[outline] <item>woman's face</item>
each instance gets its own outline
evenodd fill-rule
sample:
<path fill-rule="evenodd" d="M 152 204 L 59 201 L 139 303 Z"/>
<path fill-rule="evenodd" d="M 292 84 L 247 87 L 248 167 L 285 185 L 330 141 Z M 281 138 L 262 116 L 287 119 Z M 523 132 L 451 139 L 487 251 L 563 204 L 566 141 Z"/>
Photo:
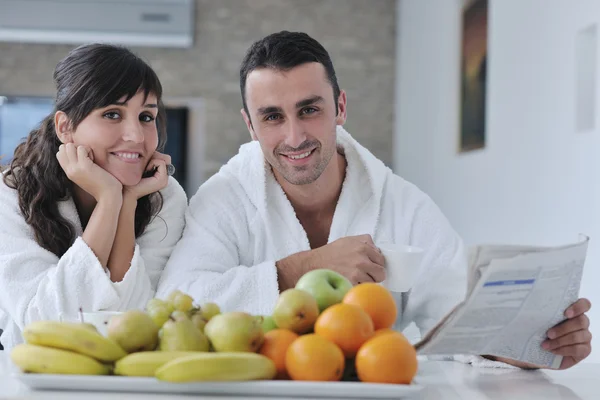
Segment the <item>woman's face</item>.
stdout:
<path fill-rule="evenodd" d="M 92 111 L 78 126 L 72 135 L 72 140 L 75 145 L 84 145 L 89 147 L 93 153 L 94 162 L 117 178 L 125 186 L 132 186 L 138 184 L 149 161 L 152 157 L 158 145 L 158 135 L 156 123 L 156 119 L 158 112 L 158 102 L 155 94 L 149 94 L 145 101 L 143 90 L 124 103 L 120 101 L 110 106 Z"/>

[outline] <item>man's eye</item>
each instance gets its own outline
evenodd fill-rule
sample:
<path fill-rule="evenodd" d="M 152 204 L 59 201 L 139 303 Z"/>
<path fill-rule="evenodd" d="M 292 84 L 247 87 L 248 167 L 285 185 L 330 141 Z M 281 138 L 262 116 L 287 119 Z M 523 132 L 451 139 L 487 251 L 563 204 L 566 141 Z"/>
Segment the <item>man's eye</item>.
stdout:
<path fill-rule="evenodd" d="M 308 107 L 301 110 L 301 114 L 305 115 L 307 114 L 311 114 L 317 112 L 317 109 L 312 107 Z"/>
<path fill-rule="evenodd" d="M 267 121 L 275 121 L 281 118 L 279 114 L 270 114 L 272 115 L 268 115 L 265 119 Z"/>

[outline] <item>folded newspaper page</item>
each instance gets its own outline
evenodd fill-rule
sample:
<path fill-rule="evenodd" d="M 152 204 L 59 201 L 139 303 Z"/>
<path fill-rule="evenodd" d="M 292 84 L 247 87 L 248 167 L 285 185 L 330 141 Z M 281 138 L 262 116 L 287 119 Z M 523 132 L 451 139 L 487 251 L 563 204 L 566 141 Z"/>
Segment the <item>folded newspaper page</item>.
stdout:
<path fill-rule="evenodd" d="M 420 355 L 450 355 L 459 354 L 488 355 L 513 359 L 543 367 L 555 369 L 561 365 L 562 357 L 542 349 L 540 344 L 547 338 L 546 334 L 549 329 L 564 320 L 564 311 L 578 299 L 581 279 L 587 252 L 589 238 L 582 236 L 577 243 L 558 247 L 543 247 L 484 245 L 475 247 L 470 253 L 468 290 L 466 298 L 420 341 L 415 346 Z"/>

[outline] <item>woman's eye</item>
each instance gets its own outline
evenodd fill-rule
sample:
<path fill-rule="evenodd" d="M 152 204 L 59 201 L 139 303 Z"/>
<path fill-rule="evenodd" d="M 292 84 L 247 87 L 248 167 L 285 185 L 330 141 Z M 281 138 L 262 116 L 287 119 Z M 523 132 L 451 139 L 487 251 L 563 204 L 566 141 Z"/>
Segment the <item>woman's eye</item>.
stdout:
<path fill-rule="evenodd" d="M 120 114 L 118 112 L 114 111 L 110 111 L 103 114 L 104 117 L 110 119 L 115 120 L 119 118 L 120 118 Z"/>
<path fill-rule="evenodd" d="M 148 114 L 144 114 L 140 116 L 140 121 L 145 122 L 151 122 L 155 120 L 155 117 L 152 115 Z"/>

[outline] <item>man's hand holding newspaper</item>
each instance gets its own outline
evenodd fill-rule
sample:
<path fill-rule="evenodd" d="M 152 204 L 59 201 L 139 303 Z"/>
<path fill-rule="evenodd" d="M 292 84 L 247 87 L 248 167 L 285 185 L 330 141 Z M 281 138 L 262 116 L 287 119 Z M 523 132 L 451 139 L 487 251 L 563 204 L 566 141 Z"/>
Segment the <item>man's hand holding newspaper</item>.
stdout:
<path fill-rule="evenodd" d="M 563 357 L 560 365 L 558 369 L 566 369 L 575 365 L 587 357 L 591 354 L 591 342 L 592 336 L 589 330 L 589 318 L 584 314 L 591 309 L 591 302 L 587 299 L 580 299 L 569 307 L 565 313 L 566 321 L 550 329 L 547 333 L 548 338 L 542 344 L 542 349 Z M 522 368 L 539 368 L 539 366 L 500 357 L 488 356 L 483 356 L 490 359 L 507 363 Z"/>
<path fill-rule="evenodd" d="M 579 290 L 589 239 L 585 238 L 575 244 L 559 247 L 545 248 L 525 246 L 477 246 L 470 255 L 468 293 L 465 300 L 450 313 L 415 346 L 420 354 L 426 355 L 441 354 L 473 354 L 525 368 L 541 368 L 564 369 L 569 368 L 587 357 L 591 351 L 591 334 L 589 330 L 589 320 L 585 313 L 592 307 L 588 299 L 578 299 Z"/>

